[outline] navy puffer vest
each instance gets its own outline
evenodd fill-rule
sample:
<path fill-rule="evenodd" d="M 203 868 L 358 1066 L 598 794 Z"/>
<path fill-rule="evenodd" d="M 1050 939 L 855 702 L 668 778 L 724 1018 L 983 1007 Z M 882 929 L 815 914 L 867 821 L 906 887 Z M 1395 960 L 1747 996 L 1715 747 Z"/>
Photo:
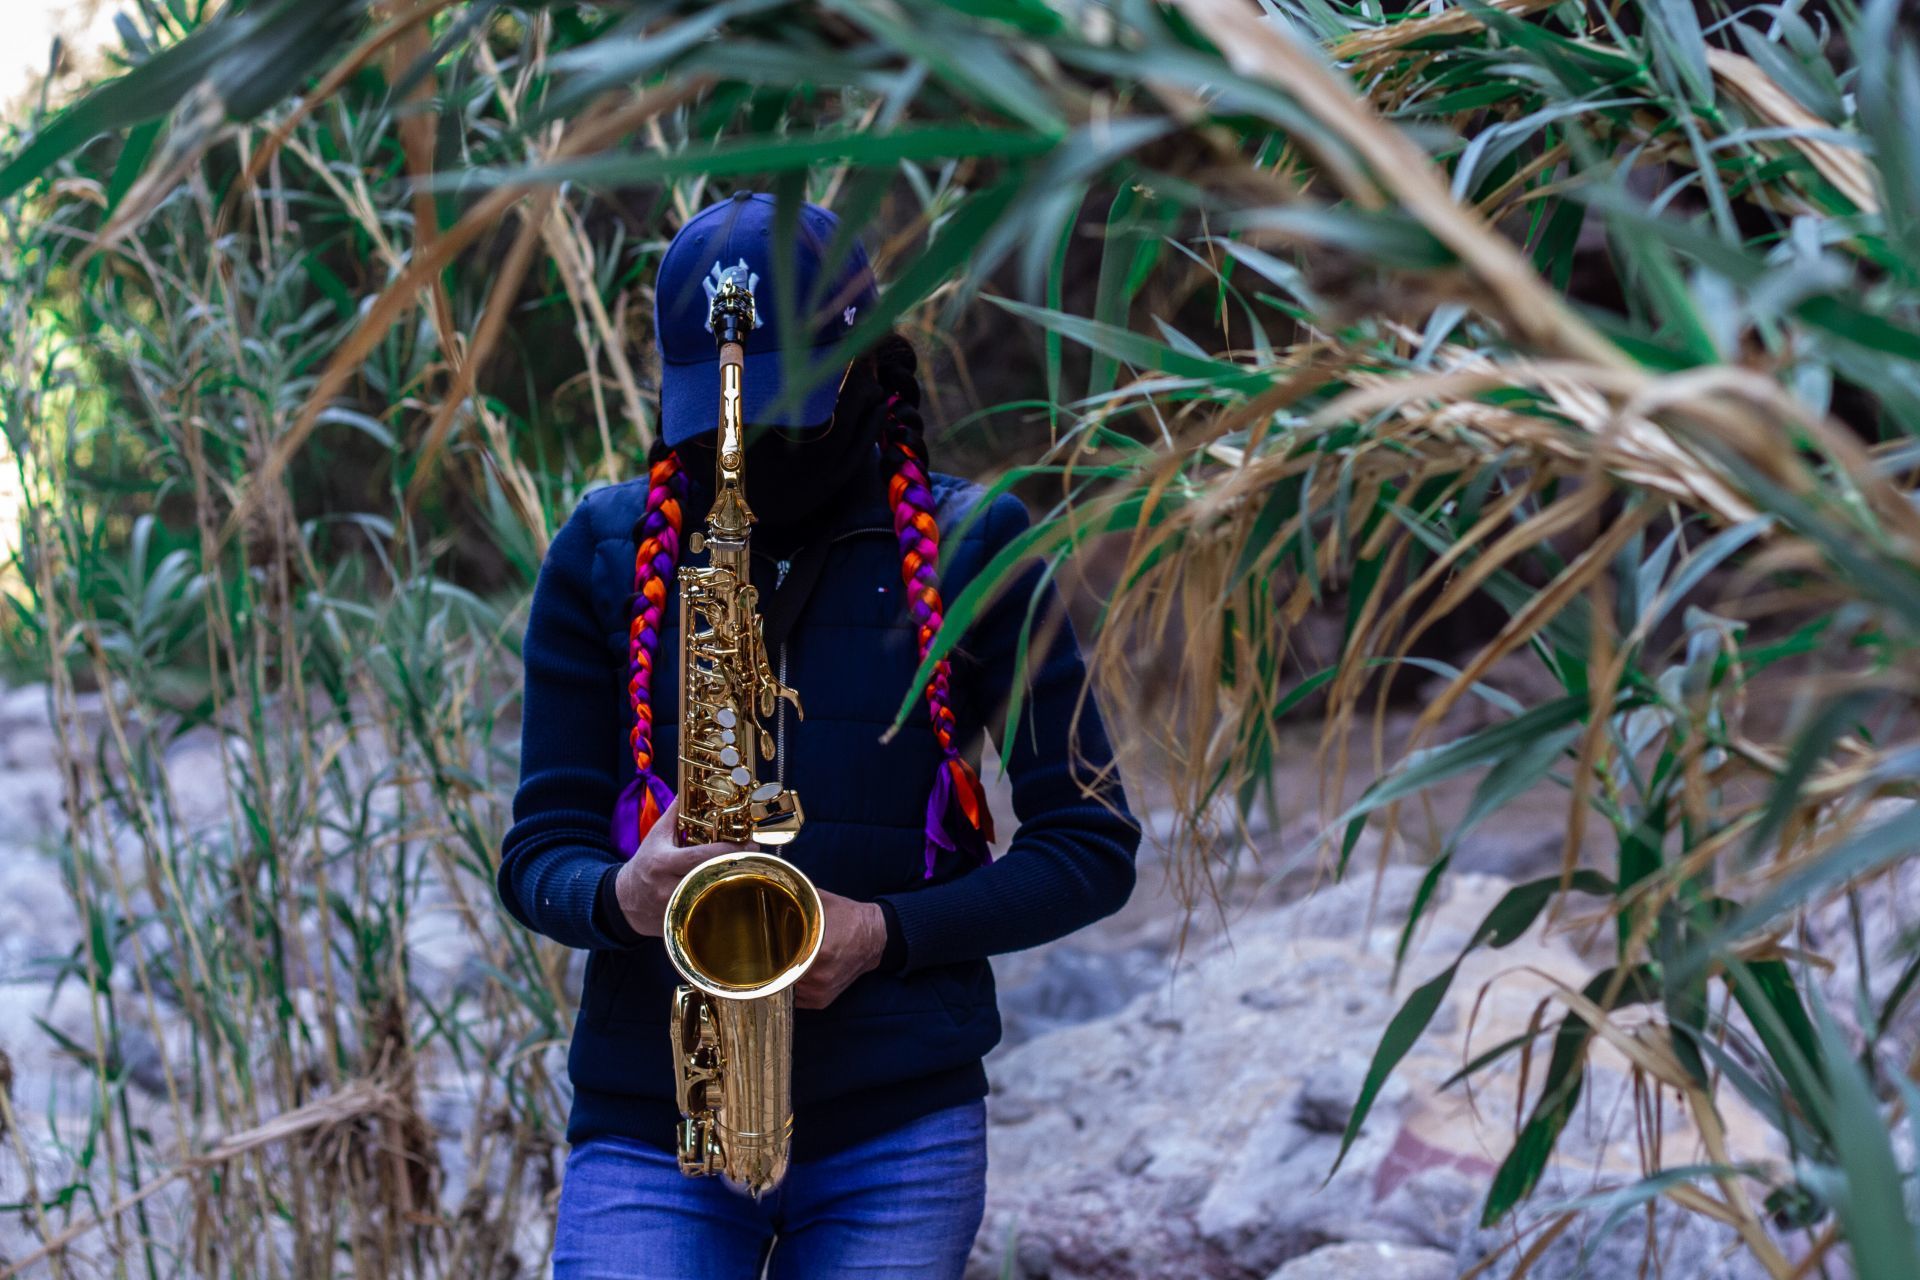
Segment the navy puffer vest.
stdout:
<path fill-rule="evenodd" d="M 1132 889 L 1137 829 L 1113 780 L 1090 797 L 1078 783 L 1110 763 L 1108 741 L 1090 702 L 1080 704 L 1084 671 L 1069 628 L 1044 625 L 1055 602 L 1033 567 L 967 633 L 953 657 L 952 699 L 964 752 L 977 766 L 985 728 L 1007 709 L 1031 608 L 1045 646 L 1027 654 L 1025 692 L 1007 766 L 1019 826 L 991 866 L 951 854 L 924 876 L 926 806 L 940 751 L 919 700 L 895 736 L 883 743 L 919 664 L 890 515 L 876 487 L 831 522 L 826 557 L 774 662 L 804 701 L 804 720 L 781 711 L 777 765 L 806 806 L 803 834 L 780 851 L 826 891 L 891 906 L 906 946 L 899 971 L 864 974 L 825 1010 L 798 1012 L 794 1042 L 795 1158 L 806 1159 L 986 1092 L 980 1059 L 1000 1038 L 989 955 L 1046 942 L 1118 908 Z M 619 867 L 608 823 L 615 796 L 633 776 L 625 684 L 635 525 L 643 511 L 647 484 L 638 480 L 590 493 L 554 541 L 542 570 L 526 632 L 522 775 L 498 878 L 502 901 L 521 923 L 591 953 L 568 1065 L 575 1092 L 569 1140 L 613 1133 L 671 1147 L 676 1112 L 667 1023 L 675 975 L 657 938 L 639 938 L 593 911 L 603 881 Z M 977 514 L 978 487 L 936 474 L 943 594 L 948 604 L 1028 523 L 1023 505 L 1005 495 Z M 678 594 L 672 589 L 654 679 L 655 758 L 671 783 L 677 758 Z M 756 549 L 754 574 L 766 610 L 784 585 L 785 565 Z"/>

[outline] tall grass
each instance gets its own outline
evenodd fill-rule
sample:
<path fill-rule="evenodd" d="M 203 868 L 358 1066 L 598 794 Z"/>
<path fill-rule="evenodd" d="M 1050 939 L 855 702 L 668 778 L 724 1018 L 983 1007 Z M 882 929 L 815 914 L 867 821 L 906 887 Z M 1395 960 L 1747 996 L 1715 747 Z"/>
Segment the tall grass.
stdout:
<path fill-rule="evenodd" d="M 446 384 L 448 343 L 473 331 L 488 273 L 442 289 L 432 322 L 387 338 L 358 373 L 355 399 L 328 407 L 300 459 L 271 484 L 258 479 L 326 360 L 358 320 L 354 299 L 405 271 L 419 213 L 384 175 L 402 167 L 408 124 L 378 86 L 285 133 L 274 186 L 224 200 L 243 139 L 177 185 L 112 253 L 100 252 L 107 205 L 138 186 L 118 157 L 82 164 L 9 228 L 7 422 L 28 504 L 12 594 L 12 636 L 48 677 L 70 774 L 68 877 L 88 935 L 64 966 L 92 998 L 92 1035 L 66 1045 L 92 1094 L 35 1128 L 8 1189 L 48 1255 L 11 1260 L 59 1274 L 513 1275 L 544 1247 L 528 1229 L 558 1177 L 554 1145 L 565 1114 L 558 1050 L 571 1027 L 563 957 L 500 922 L 490 879 L 512 783 L 513 668 L 524 590 L 470 591 L 461 580 L 527 581 L 553 515 L 615 457 L 571 458 L 553 423 L 517 416 L 512 450 L 494 404 L 464 413 L 430 487 L 420 402 Z M 549 229 L 581 273 L 553 284 L 549 310 L 605 285 L 612 249 L 559 220 Z M 420 973 L 418 956 L 450 932 L 464 939 L 455 973 Z M 538 376 L 611 381 L 585 351 Z M 496 77 L 477 129 L 513 110 L 513 81 Z M 128 1070 L 141 1042 L 159 1047 L 160 1089 Z M 535 412 L 589 398 L 565 387 L 528 387 Z M 461 529 L 488 549 L 483 567 L 462 572 Z M 87 691 L 100 693 L 98 728 L 76 710 Z M 434 1108 L 469 1123 L 435 1134 Z M 553 449 L 537 480 L 520 459 Z"/>
<path fill-rule="evenodd" d="M 1098 675 L 1170 766 L 1189 890 L 1202 893 L 1266 791 L 1287 724 L 1308 709 L 1323 720 L 1328 869 L 1344 875 L 1359 836 L 1442 784 L 1474 787 L 1463 820 L 1439 834 L 1409 940 L 1474 822 L 1541 782 L 1568 793 L 1564 870 L 1504 898 L 1471 943 L 1501 947 L 1543 917 L 1598 914 L 1614 953 L 1543 1031 L 1546 1066 L 1483 1212 L 1504 1220 L 1535 1190 L 1600 1040 L 1685 1101 L 1706 1157 L 1618 1192 L 1617 1204 L 1666 1199 L 1729 1224 L 1770 1275 L 1805 1274 L 1839 1251 L 1863 1277 L 1920 1275 L 1889 1128 L 1914 1086 L 1876 1047 L 1903 1027 L 1917 962 L 1834 1016 L 1793 930 L 1864 877 L 1897 873 L 1916 835 L 1912 705 L 1920 520 L 1911 501 L 1920 382 L 1920 63 L 1894 3 L 1803 5 L 1277 3 L 627 6 L 298 3 L 154 12 L 137 66 L 12 151 L 7 424 L 32 504 L 11 633 L 50 673 L 66 721 L 81 685 L 102 690 L 103 736 L 72 736 L 72 886 L 90 927 L 71 963 L 94 1003 L 93 1098 L 72 1183 L 27 1195 L 53 1264 L 83 1273 L 66 1235 L 95 1232 L 115 1270 L 504 1274 L 531 1198 L 551 1188 L 563 962 L 494 916 L 487 869 L 506 791 L 518 609 L 548 530 L 586 484 L 629 473 L 649 437 L 646 283 L 657 247 L 693 207 L 734 182 L 829 200 L 876 234 L 890 291 L 849 344 L 903 322 L 928 341 L 984 308 L 1033 337 L 1044 394 L 1009 409 L 1036 443 L 1007 477 L 1049 509 L 1016 551 L 1055 563 L 1115 546 L 1123 560 L 1094 641 Z M 220 743 L 223 813 L 196 828 L 168 790 L 167 747 L 193 732 Z M 164 1035 L 163 1003 L 188 1026 L 159 1105 L 136 1104 L 120 1064 L 129 1025 Z M 425 987 L 408 969 L 429 921 L 445 914 L 486 958 L 466 983 Z M 1453 980 L 1451 968 L 1412 991 L 1382 1041 L 1350 1134 Z M 1717 1138 L 1729 1090 L 1774 1124 L 1790 1162 L 1739 1164 Z M 458 1158 L 429 1138 L 422 1081 L 468 1080 L 478 1123 Z M 1421 638 L 1471 603 L 1496 621 L 1458 663 L 1431 657 Z M 1388 698 L 1432 676 L 1410 749 L 1384 750 Z M 1345 609 L 1333 662 L 1304 661 L 1293 640 L 1308 611 Z M 1450 710 L 1470 698 L 1492 706 L 1491 727 L 1444 741 Z M 1554 691 L 1520 700 L 1503 677 L 1523 665 Z M 952 602 L 963 623 L 992 586 Z"/>

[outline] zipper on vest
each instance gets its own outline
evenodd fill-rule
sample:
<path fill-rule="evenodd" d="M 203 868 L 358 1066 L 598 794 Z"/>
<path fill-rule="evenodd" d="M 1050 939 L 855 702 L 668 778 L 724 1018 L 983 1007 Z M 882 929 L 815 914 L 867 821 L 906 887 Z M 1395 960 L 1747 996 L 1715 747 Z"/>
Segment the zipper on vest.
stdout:
<path fill-rule="evenodd" d="M 775 735 L 776 780 L 783 788 L 785 784 L 785 768 L 787 751 L 785 731 L 787 700 L 783 697 L 777 701 Z M 782 688 L 787 686 L 788 660 L 787 643 L 783 640 L 778 649 L 778 678 Z"/>
<path fill-rule="evenodd" d="M 787 699 L 778 699 L 775 727 L 775 743 L 776 781 L 784 788 L 787 751 L 786 736 Z M 873 534 L 893 534 L 893 529 L 877 526 L 868 526 L 840 532 L 829 539 L 830 545 L 855 537 Z M 777 678 L 784 688 L 788 683 L 788 641 L 783 638 L 777 649 Z M 793 561 L 792 557 L 775 559 L 775 590 L 780 589 L 791 569 Z M 793 554 L 796 558 L 806 548 L 801 548 Z"/>
<path fill-rule="evenodd" d="M 785 724 L 786 699 L 782 698 L 777 701 L 775 735 L 776 780 L 779 785 L 784 786 L 786 755 Z M 783 688 L 787 686 L 787 644 L 784 637 L 777 649 L 778 681 Z M 781 559 L 776 562 L 775 591 L 782 587 L 791 567 L 792 559 Z"/>

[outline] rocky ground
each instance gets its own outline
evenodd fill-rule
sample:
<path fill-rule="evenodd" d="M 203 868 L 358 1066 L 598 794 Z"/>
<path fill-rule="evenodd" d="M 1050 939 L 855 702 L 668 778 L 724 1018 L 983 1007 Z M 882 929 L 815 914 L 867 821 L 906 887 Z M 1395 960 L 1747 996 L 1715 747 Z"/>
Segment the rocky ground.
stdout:
<path fill-rule="evenodd" d="M 1363 846 L 1347 883 L 1315 884 L 1313 803 L 1304 799 L 1276 830 L 1253 833 L 1264 855 L 1220 901 L 1189 915 L 1171 892 L 1168 866 L 1146 853 L 1139 891 L 1123 911 L 1070 939 L 996 962 L 1008 1037 L 991 1059 L 989 1207 L 968 1277 L 1080 1278 L 1209 1277 L 1287 1280 L 1431 1280 L 1512 1274 L 1520 1239 L 1565 1199 L 1638 1178 L 1651 1115 L 1665 1166 L 1701 1160 L 1696 1137 L 1671 1101 L 1650 1110 L 1618 1054 L 1597 1050 L 1583 1107 L 1561 1140 L 1561 1155 L 1527 1209 L 1497 1231 L 1476 1228 L 1488 1178 L 1511 1144 L 1520 1074 L 1512 1065 L 1475 1075 L 1472 1090 L 1445 1083 L 1471 1056 L 1528 1029 L 1558 981 L 1578 984 L 1595 966 L 1575 949 L 1579 931 L 1534 932 L 1507 949 L 1470 954 L 1425 1036 L 1383 1091 L 1361 1136 L 1336 1173 L 1333 1158 L 1377 1040 L 1404 995 L 1455 957 L 1511 880 L 1555 868 L 1561 843 L 1555 796 L 1527 796 L 1475 832 L 1394 986 L 1393 947 L 1420 874 L 1421 840 L 1414 830 L 1382 865 L 1377 846 Z M 0 691 L 0 1050 L 12 1061 L 14 1114 L 54 1176 L 63 1153 L 43 1141 L 47 1119 L 86 1107 L 89 1085 L 59 1036 L 89 1042 L 89 1003 L 77 982 L 58 983 L 49 962 L 72 951 L 84 934 L 61 877 L 62 783 L 43 688 Z M 1728 1229 L 1663 1209 L 1651 1258 L 1644 1212 L 1604 1227 L 1602 1212 L 1583 1213 L 1534 1263 L 1530 1274 L 1550 1280 L 1659 1274 L 1733 1280 L 1759 1275 Z M 475 1067 L 423 1080 L 424 1107 L 437 1135 L 450 1189 L 464 1183 L 460 1136 L 474 1124 Z M 415 980 L 454 988 L 481 971 L 472 947 L 445 916 L 423 915 L 408 944 Z M 1726 1119 L 1737 1159 L 1779 1159 L 1764 1125 L 1731 1101 Z M 164 1051 L 149 1038 L 128 1069 L 157 1095 Z M 1313 798 L 1319 785 L 1304 744 L 1280 794 Z M 177 767 L 218 789 L 217 761 L 187 741 Z M 1900 934 L 1913 904 L 1884 901 L 1876 949 Z M 21 1191 L 13 1152 L 0 1143 L 0 1205 Z M 538 1209 L 527 1214 L 521 1256 L 538 1257 L 544 1237 Z M 33 1245 L 0 1213 L 0 1258 Z M 1842 949 L 1848 931 L 1834 920 L 1814 922 Z"/>
<path fill-rule="evenodd" d="M 1591 969 L 1565 942 L 1533 935 L 1504 950 L 1470 955 L 1426 1036 L 1387 1084 L 1346 1161 L 1334 1172 L 1338 1144 L 1380 1033 L 1405 994 L 1459 951 L 1510 882 L 1490 875 L 1463 875 L 1440 904 L 1400 987 L 1390 990 L 1393 946 L 1420 872 L 1398 865 L 1287 905 L 1250 908 L 1226 937 L 1202 944 L 1171 968 L 1143 963 L 1138 939 L 1116 940 L 1112 969 L 1133 978 L 1137 994 L 1120 1009 L 1042 1033 L 992 1058 L 989 1207 L 971 1277 L 1365 1277 L 1388 1280 L 1452 1277 L 1507 1249 L 1482 1275 L 1509 1275 L 1516 1229 L 1476 1231 L 1487 1181 L 1512 1142 L 1517 1070 L 1482 1072 L 1472 1093 L 1443 1083 L 1475 1054 L 1524 1031 L 1557 980 L 1577 987 Z M 1539 1206 L 1637 1178 L 1639 1169 L 1632 1080 L 1623 1059 L 1601 1050 L 1589 1077 L 1589 1104 L 1561 1140 L 1562 1157 L 1535 1198 Z M 1563 1234 L 1533 1268 L 1543 1278 L 1635 1276 L 1647 1252 L 1643 1215 L 1602 1234 L 1597 1220 Z M 1763 1275 L 1733 1248 L 1733 1233 L 1690 1217 L 1662 1213 L 1661 1273 L 1728 1280 Z M 1023 962 L 1035 971 L 1007 992 L 1016 1009 L 1039 994 L 1077 987 L 1101 967 L 1080 950 L 1060 970 L 1043 955 Z M 1728 1117 L 1734 1148 L 1749 1159 L 1775 1155 L 1764 1128 L 1737 1107 Z M 1678 1109 L 1668 1109 L 1661 1146 L 1669 1164 L 1702 1159 Z"/>

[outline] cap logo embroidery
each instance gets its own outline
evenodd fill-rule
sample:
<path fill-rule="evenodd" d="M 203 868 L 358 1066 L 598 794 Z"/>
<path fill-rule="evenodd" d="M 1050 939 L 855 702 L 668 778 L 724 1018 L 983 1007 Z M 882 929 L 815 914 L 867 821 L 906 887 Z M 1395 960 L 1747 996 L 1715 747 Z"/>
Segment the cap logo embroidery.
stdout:
<path fill-rule="evenodd" d="M 851 327 L 854 323 L 857 312 L 857 307 L 853 305 L 849 305 L 842 311 L 843 323 L 847 326 Z"/>
<path fill-rule="evenodd" d="M 712 302 L 726 274 L 732 271 L 744 272 L 747 277 L 748 292 L 757 293 L 758 277 L 742 256 L 734 268 L 724 268 L 717 259 L 702 284 L 710 311 Z M 756 312 L 754 319 L 754 328 L 760 327 L 764 322 Z M 704 328 L 712 332 L 712 321 L 710 313 Z"/>

